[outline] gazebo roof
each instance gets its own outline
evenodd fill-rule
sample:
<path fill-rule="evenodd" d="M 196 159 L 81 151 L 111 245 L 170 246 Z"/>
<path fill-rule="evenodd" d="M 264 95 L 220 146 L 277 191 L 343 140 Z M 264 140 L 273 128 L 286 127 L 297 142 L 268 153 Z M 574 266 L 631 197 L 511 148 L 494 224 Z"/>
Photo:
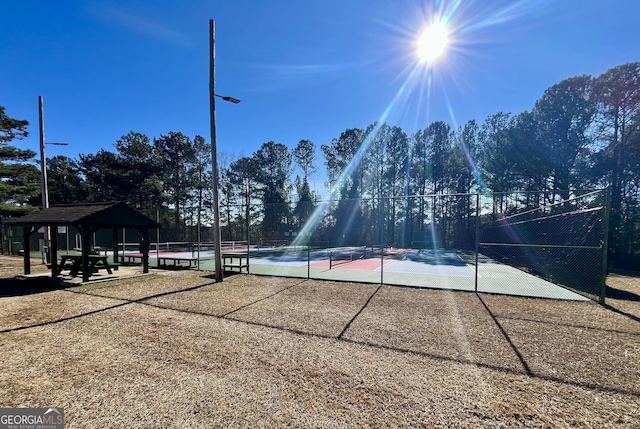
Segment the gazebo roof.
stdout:
<path fill-rule="evenodd" d="M 133 208 L 122 202 L 107 202 L 103 203 L 61 205 L 49 208 L 4 222 L 9 225 L 36 226 L 75 226 L 88 225 L 96 227 L 138 227 L 159 228 L 160 224 Z"/>

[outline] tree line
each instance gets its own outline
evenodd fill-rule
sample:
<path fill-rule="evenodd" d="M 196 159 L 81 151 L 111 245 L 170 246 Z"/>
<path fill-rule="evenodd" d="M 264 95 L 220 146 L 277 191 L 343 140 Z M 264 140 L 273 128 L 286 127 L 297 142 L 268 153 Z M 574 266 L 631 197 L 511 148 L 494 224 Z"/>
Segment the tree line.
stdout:
<path fill-rule="evenodd" d="M 480 123 L 473 119 L 455 129 L 445 121 L 436 121 L 411 134 L 387 123 L 374 123 L 364 128 L 350 128 L 320 147 L 305 138 L 292 148 L 274 141 L 265 142 L 254 154 L 234 159 L 228 154 L 219 154 L 221 232 L 223 239 L 259 242 L 284 240 L 290 230 L 298 232 L 313 218 L 313 238 L 318 241 L 339 241 L 345 244 L 383 243 L 405 247 L 422 236 L 437 212 L 448 215 L 453 229 L 460 229 L 447 245 L 463 246 L 464 225 L 470 226 L 474 215 L 471 198 L 461 195 L 472 191 L 494 196 L 495 210 L 505 210 L 507 193 L 522 193 L 522 204 L 533 206 L 554 203 L 574 196 L 578 191 L 609 187 L 611 198 L 610 256 L 615 267 L 638 268 L 640 260 L 640 63 L 626 63 L 595 77 L 585 75 L 568 78 L 548 88 L 529 111 L 518 113 L 496 112 Z M 58 155 L 48 160 L 49 189 L 51 205 L 121 200 L 140 210 L 157 209 L 163 225 L 183 236 L 197 224 L 211 225 L 211 147 L 202 136 L 191 138 L 177 131 L 153 139 L 132 131 L 115 142 L 115 151 L 101 150 L 94 154 L 82 154 L 76 159 Z M 27 122 L 8 117 L 0 105 L 0 215 L 13 216 L 38 208 L 40 199 L 40 177 L 32 152 L 18 149 L 9 143 L 27 136 Z M 322 155 L 331 197 L 322 203 L 309 184 L 310 177 L 318 171 L 317 148 Z M 416 196 L 458 194 L 445 205 Z"/>

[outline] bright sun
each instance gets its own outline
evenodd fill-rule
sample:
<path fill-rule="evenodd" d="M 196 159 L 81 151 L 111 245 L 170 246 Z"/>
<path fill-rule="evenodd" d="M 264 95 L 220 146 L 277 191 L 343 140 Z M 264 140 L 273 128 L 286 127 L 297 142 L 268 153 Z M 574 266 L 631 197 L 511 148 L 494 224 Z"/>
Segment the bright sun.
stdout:
<path fill-rule="evenodd" d="M 423 62 L 431 63 L 435 61 L 439 56 L 445 52 L 449 41 L 447 27 L 441 22 L 435 22 L 426 28 L 418 40 L 417 45 L 418 55 Z"/>

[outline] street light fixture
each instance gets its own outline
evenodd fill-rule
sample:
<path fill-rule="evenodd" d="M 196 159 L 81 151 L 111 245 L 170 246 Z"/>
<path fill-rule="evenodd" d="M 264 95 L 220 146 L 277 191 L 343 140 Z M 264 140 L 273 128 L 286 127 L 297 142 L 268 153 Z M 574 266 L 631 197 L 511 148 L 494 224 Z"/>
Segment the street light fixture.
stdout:
<path fill-rule="evenodd" d="M 220 98 L 221 98 L 226 101 L 236 104 L 240 103 L 242 101 L 233 97 L 227 96 L 223 96 L 216 94 L 213 95 Z"/>
<path fill-rule="evenodd" d="M 220 224 L 219 201 L 219 175 L 217 157 L 216 126 L 215 107 L 215 97 L 219 97 L 226 101 L 236 104 L 240 103 L 240 100 L 229 96 L 222 96 L 215 93 L 215 25 L 214 20 L 210 19 L 209 25 L 210 47 L 209 58 L 210 56 L 210 72 L 209 81 L 210 103 L 211 148 L 212 154 L 212 177 L 214 222 L 214 251 L 215 273 L 215 282 L 223 282 L 223 274 L 221 252 L 221 237 Z"/>

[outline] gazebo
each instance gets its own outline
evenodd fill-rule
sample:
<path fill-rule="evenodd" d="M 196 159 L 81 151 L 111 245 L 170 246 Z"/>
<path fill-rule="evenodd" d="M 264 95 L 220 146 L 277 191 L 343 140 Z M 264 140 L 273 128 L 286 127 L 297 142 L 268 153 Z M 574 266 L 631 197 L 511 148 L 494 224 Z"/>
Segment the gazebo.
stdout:
<path fill-rule="evenodd" d="M 114 262 L 118 260 L 118 230 L 124 228 L 135 228 L 142 237 L 141 246 L 143 266 L 143 273 L 149 273 L 149 230 L 160 228 L 160 224 L 133 208 L 122 202 L 109 202 L 104 203 L 62 205 L 44 209 L 6 222 L 7 225 L 23 227 L 24 251 L 24 274 L 31 274 L 30 259 L 30 237 L 42 227 L 56 228 L 60 226 L 77 228 L 81 236 L 81 266 L 83 282 L 88 281 L 90 276 L 89 266 L 91 247 L 91 235 L 99 229 L 112 229 Z M 52 278 L 56 278 L 58 274 L 57 241 L 57 233 L 53 233 L 49 244 Z"/>

